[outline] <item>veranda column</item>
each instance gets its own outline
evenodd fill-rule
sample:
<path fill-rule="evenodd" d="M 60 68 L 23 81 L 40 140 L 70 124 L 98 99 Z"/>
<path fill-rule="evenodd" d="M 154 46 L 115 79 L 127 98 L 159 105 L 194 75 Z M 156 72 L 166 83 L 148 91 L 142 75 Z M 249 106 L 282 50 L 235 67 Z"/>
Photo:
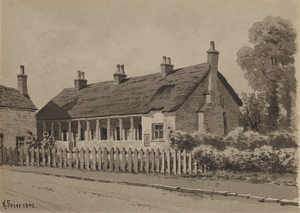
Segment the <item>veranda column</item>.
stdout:
<path fill-rule="evenodd" d="M 110 140 L 110 120 L 111 119 L 107 118 L 107 140 Z"/>
<path fill-rule="evenodd" d="M 130 127 L 131 136 L 131 140 L 135 140 L 134 134 L 135 136 L 134 131 L 134 121 L 133 117 L 130 117 L 131 129 Z"/>
<path fill-rule="evenodd" d="M 78 127 L 77 132 L 78 136 L 77 134 L 77 141 L 81 141 L 81 124 L 79 119 L 78 122 L 78 126 L 76 127 Z"/>
<path fill-rule="evenodd" d="M 70 141 L 71 143 L 72 139 L 71 128 L 71 121 L 72 123 L 71 119 L 69 122 L 68 120 L 68 141 Z"/>
<path fill-rule="evenodd" d="M 58 122 L 58 136 L 57 140 L 59 140 L 63 141 L 62 135 L 61 132 L 61 122 Z"/>
<path fill-rule="evenodd" d="M 90 139 L 90 121 L 88 120 L 86 120 L 86 127 L 87 125 L 86 134 L 86 140 L 89 141 Z"/>
<path fill-rule="evenodd" d="M 43 132 L 47 131 L 46 130 L 46 124 L 47 123 L 43 122 Z"/>
<path fill-rule="evenodd" d="M 54 124 L 55 123 L 51 122 L 51 135 L 54 136 Z"/>
<path fill-rule="evenodd" d="M 96 140 L 100 140 L 99 127 L 99 119 L 97 119 L 96 122 L 96 131 L 95 129 L 96 133 Z"/>
<path fill-rule="evenodd" d="M 124 139 L 123 134 L 123 122 L 122 118 L 119 118 L 119 134 L 120 140 L 123 140 Z"/>

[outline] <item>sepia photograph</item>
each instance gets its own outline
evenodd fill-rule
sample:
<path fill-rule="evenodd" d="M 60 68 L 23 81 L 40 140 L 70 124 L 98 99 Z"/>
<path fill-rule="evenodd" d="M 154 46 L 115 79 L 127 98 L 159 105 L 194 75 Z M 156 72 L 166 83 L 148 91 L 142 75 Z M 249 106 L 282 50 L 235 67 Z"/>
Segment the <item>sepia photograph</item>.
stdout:
<path fill-rule="evenodd" d="M 206 213 L 229 212 L 266 213 L 299 212 L 299 94 L 299 51 L 300 1 L 295 0 L 0 0 L 1 21 L 0 50 L 0 212 L 201 212 Z"/>

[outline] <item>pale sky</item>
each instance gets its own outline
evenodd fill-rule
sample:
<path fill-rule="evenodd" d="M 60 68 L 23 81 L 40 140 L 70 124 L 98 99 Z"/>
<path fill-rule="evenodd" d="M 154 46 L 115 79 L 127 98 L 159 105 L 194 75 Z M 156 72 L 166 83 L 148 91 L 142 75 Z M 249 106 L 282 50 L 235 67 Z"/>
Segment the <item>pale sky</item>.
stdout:
<path fill-rule="evenodd" d="M 135 0 L 35 0 L 1 0 L 1 72 L 0 85 L 17 88 L 17 75 L 19 71 L 20 64 L 25 65 L 25 72 L 28 76 L 28 86 L 29 94 L 36 106 L 40 109 L 49 101 L 65 88 L 73 87 L 78 70 L 84 71 L 89 84 L 113 79 L 117 64 L 124 64 L 126 73 L 128 77 L 143 75 L 151 73 L 160 72 L 160 64 L 164 55 L 171 57 L 174 69 L 196 64 L 206 62 L 210 41 L 215 41 L 216 49 L 220 52 L 219 59 L 219 70 L 227 79 L 237 93 L 250 91 L 242 71 L 236 63 L 237 53 L 240 48 L 249 44 L 248 31 L 254 23 L 261 21 L 267 16 L 280 16 L 291 21 L 294 27 L 299 26 L 298 10 L 300 1 L 294 0 L 200 0 L 196 1 L 192 0 Z"/>

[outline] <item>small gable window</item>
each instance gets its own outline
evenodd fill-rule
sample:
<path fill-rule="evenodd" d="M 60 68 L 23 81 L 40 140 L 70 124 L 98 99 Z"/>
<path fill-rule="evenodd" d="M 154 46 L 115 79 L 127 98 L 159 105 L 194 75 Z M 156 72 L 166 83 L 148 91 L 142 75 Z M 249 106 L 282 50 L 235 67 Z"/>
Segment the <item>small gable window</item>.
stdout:
<path fill-rule="evenodd" d="M 164 126 L 161 122 L 160 124 L 152 124 L 152 140 L 163 140 L 164 138 Z"/>

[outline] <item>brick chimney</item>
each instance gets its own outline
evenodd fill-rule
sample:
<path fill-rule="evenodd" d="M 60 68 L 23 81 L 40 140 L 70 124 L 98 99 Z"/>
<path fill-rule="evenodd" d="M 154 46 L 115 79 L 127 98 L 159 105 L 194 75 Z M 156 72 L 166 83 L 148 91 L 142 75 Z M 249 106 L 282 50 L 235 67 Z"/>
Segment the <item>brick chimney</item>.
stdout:
<path fill-rule="evenodd" d="M 87 84 L 87 79 L 85 79 L 84 72 L 78 71 L 77 74 L 77 79 L 74 79 L 74 88 L 75 90 L 79 90 L 86 86 Z"/>
<path fill-rule="evenodd" d="M 118 64 L 117 67 L 116 71 L 113 75 L 114 78 L 113 83 L 115 85 L 119 85 L 122 81 L 124 79 L 128 76 L 125 74 L 124 65 L 122 65 Z"/>
<path fill-rule="evenodd" d="M 163 59 L 161 65 L 160 63 L 161 67 L 161 72 L 162 76 L 167 76 L 170 72 L 171 71 L 173 70 L 174 65 L 171 64 L 171 59 L 169 56 L 168 58 L 165 56 L 163 56 Z"/>
<path fill-rule="evenodd" d="M 208 92 L 209 94 L 207 102 L 211 102 L 211 99 L 218 97 L 217 84 L 218 63 L 219 52 L 215 49 L 215 45 L 214 41 L 211 41 L 210 44 L 210 48 L 207 52 L 207 61 L 210 65 L 210 71 L 208 87 Z"/>
<path fill-rule="evenodd" d="M 25 70 L 24 65 L 20 65 L 20 74 L 17 75 L 18 81 L 18 88 L 23 95 L 28 96 L 27 81 L 27 77 L 29 77 L 25 74 Z"/>

